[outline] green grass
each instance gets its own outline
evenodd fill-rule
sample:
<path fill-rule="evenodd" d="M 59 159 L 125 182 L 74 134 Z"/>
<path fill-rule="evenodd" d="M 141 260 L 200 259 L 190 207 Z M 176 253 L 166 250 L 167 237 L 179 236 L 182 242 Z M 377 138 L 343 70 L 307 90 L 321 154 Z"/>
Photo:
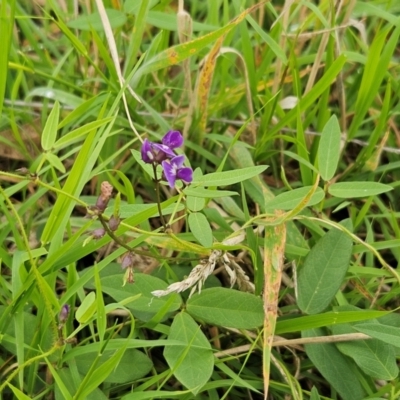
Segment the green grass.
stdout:
<path fill-rule="evenodd" d="M 285 399 L 396 399 L 400 397 L 399 367 L 400 319 L 397 312 L 400 287 L 399 167 L 399 60 L 400 8 L 395 1 L 346 2 L 342 9 L 330 2 L 258 2 L 254 0 L 214 1 L 173 1 L 95 0 L 76 4 L 73 0 L 40 2 L 0 0 L 0 367 L 0 398 L 113 399 Z M 183 133 L 185 164 L 194 170 L 192 185 L 171 189 L 142 158 L 140 152 L 144 138 L 156 143 L 171 129 Z M 106 180 L 114 190 L 105 211 L 97 206 Z M 108 228 L 111 216 L 122 219 L 114 232 Z M 58 315 L 66 304 L 71 311 L 65 321 Z M 104 236 L 95 239 L 92 233 L 104 229 Z"/>

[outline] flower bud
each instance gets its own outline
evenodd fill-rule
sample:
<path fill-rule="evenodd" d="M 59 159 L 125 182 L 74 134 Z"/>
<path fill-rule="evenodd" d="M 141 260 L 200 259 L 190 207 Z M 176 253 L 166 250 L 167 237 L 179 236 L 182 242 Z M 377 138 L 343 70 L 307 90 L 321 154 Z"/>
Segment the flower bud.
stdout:
<path fill-rule="evenodd" d="M 105 210 L 112 195 L 113 186 L 112 188 L 112 186 L 109 182 L 105 181 L 101 184 L 100 192 L 101 192 L 96 202 L 95 208 L 99 211 L 102 212 Z"/>
<path fill-rule="evenodd" d="M 95 239 L 97 240 L 102 238 L 105 234 L 106 233 L 104 228 L 97 228 L 99 229 L 95 229 L 92 233 L 91 236 Z"/>
<path fill-rule="evenodd" d="M 112 215 L 108 223 L 109 225 L 110 230 L 114 232 L 115 231 L 117 230 L 119 226 L 121 221 L 119 217 L 119 216 Z"/>

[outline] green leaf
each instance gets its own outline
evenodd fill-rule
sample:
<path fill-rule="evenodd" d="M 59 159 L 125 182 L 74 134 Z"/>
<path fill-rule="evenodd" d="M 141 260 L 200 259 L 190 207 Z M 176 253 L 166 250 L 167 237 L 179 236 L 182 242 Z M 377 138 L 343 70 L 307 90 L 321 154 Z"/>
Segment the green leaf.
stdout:
<path fill-rule="evenodd" d="M 299 273 L 298 282 L 298 304 L 303 313 L 316 314 L 324 310 L 335 296 L 341 285 L 348 268 L 352 250 L 352 239 L 343 232 L 333 228 L 321 238 L 311 250 L 307 256 L 303 266 Z M 348 228 L 348 224 L 349 220 L 346 220 L 345 226 Z"/>
<path fill-rule="evenodd" d="M 349 359 L 340 353 L 334 344 L 328 343 L 305 344 L 306 353 L 317 369 L 321 374 L 340 395 L 345 400 L 361 400 L 365 398 L 366 394 L 357 376 L 355 367 Z M 308 337 L 325 336 L 325 333 L 321 328 L 302 332 L 302 337 Z"/>
<path fill-rule="evenodd" d="M 142 76 L 167 67 L 178 64 L 188 58 L 196 55 L 203 49 L 225 35 L 241 22 L 246 16 L 261 5 L 257 4 L 242 12 L 242 13 L 223 27 L 201 37 L 195 39 L 191 41 L 176 45 L 160 52 L 143 64 L 135 73 L 131 82 L 132 86 L 135 87 L 140 80 Z"/>
<path fill-rule="evenodd" d="M 213 236 L 211 228 L 209 223 L 205 215 L 199 212 L 195 212 L 188 215 L 188 222 L 190 230 L 193 234 L 197 241 L 203 246 L 207 248 L 211 248 L 213 241 Z"/>
<path fill-rule="evenodd" d="M 310 400 L 321 400 L 320 396 L 319 395 L 318 391 L 314 385 L 313 388 L 311 390 L 310 395 L 311 393 Z"/>
<path fill-rule="evenodd" d="M 148 275 L 139 273 L 134 275 L 135 283 L 122 286 L 123 282 L 123 273 L 109 276 L 101 277 L 102 290 L 117 301 L 122 301 L 128 297 L 141 294 L 140 298 L 133 302 L 125 306 L 130 309 L 135 316 L 141 320 L 148 321 L 163 308 L 167 307 L 166 312 L 171 312 L 179 309 L 181 303 L 181 299 L 179 295 L 173 294 L 159 298 L 154 297 L 150 292 L 157 290 L 165 290 L 168 286 L 166 282 L 158 278 Z M 173 301 L 169 304 L 170 298 L 174 296 Z"/>
<path fill-rule="evenodd" d="M 304 187 L 285 192 L 280 194 L 273 199 L 266 203 L 265 207 L 267 211 L 270 210 L 280 209 L 283 210 L 291 210 L 295 208 L 299 205 L 312 188 L 311 186 Z M 311 206 L 320 203 L 325 196 L 324 192 L 319 186 L 307 204 L 307 206 Z"/>
<path fill-rule="evenodd" d="M 202 187 L 193 188 L 189 186 L 182 191 L 186 194 L 184 195 L 190 196 L 211 199 L 221 197 L 226 197 L 231 196 L 238 195 L 238 193 L 234 191 L 214 190 L 206 189 Z"/>
<path fill-rule="evenodd" d="M 69 132 L 57 140 L 54 145 L 53 148 L 57 150 L 61 149 L 75 143 L 80 140 L 85 138 L 85 137 L 89 132 L 102 126 L 109 122 L 111 122 L 113 118 L 109 117 L 110 118 L 105 118 L 94 121 L 84 125 L 74 130 Z"/>
<path fill-rule="evenodd" d="M 318 149 L 318 164 L 321 177 L 326 181 L 332 179 L 336 171 L 340 155 L 341 132 L 337 116 L 333 115 L 332 116 L 325 125 L 322 131 Z"/>
<path fill-rule="evenodd" d="M 87 322 L 93 315 L 96 310 L 97 305 L 95 299 L 96 301 L 96 297 L 95 292 L 90 292 L 85 298 L 82 302 L 80 306 L 78 308 L 75 315 L 76 320 L 81 324 L 83 324 Z"/>
<path fill-rule="evenodd" d="M 213 371 L 214 363 L 214 356 L 209 342 L 201 330 L 199 325 L 187 313 L 181 312 L 175 316 L 167 339 L 181 342 L 181 345 L 167 346 L 164 351 L 164 356 L 169 366 L 177 379 L 195 395 L 209 380 Z"/>
<path fill-rule="evenodd" d="M 219 172 L 207 174 L 193 181 L 192 184 L 194 186 L 225 186 L 241 182 L 251 178 L 258 175 L 266 170 L 269 166 L 255 166 L 236 170 L 230 171 Z"/>
<path fill-rule="evenodd" d="M 62 173 L 65 173 L 66 171 L 66 170 L 63 164 L 59 158 L 54 154 L 50 153 L 45 153 L 44 156 L 49 163 L 55 168 Z"/>
<path fill-rule="evenodd" d="M 51 111 L 49 116 L 47 120 L 41 136 L 41 145 L 44 151 L 50 151 L 53 147 L 56 140 L 57 132 L 57 128 L 59 119 L 59 115 L 60 109 L 58 100 L 56 101 L 52 110 Z"/>
<path fill-rule="evenodd" d="M 57 369 L 58 374 L 60 378 L 58 381 L 56 379 L 55 392 L 55 400 L 66 400 L 73 397 L 67 397 L 65 391 L 61 390 L 60 385 L 67 387 L 75 394 L 77 390 L 79 385 L 82 380 L 80 375 L 76 376 L 76 365 L 70 368 L 63 368 Z M 98 388 L 91 393 L 87 395 L 86 400 L 107 400 L 108 397 L 104 395 L 103 391 Z M 73 368 L 74 372 L 71 371 Z"/>
<path fill-rule="evenodd" d="M 368 375 L 375 379 L 390 380 L 395 379 L 398 375 L 399 370 L 396 363 L 396 355 L 392 346 L 375 339 L 368 339 L 349 342 L 339 342 L 335 344 L 342 353 L 352 358 L 359 367 Z M 341 325 L 337 325 L 332 327 L 333 334 L 340 334 L 353 333 L 355 328 L 348 324 Z"/>
<path fill-rule="evenodd" d="M 264 29 L 260 27 L 256 21 L 249 15 L 248 16 L 247 14 L 246 19 L 254 29 L 267 44 L 273 53 L 281 60 L 284 65 L 288 65 L 288 61 L 285 53 L 282 49 L 280 45 L 269 35 L 268 35 Z"/>
<path fill-rule="evenodd" d="M 384 193 L 393 190 L 392 186 L 380 183 L 374 182 L 366 182 L 347 182 L 335 183 L 328 187 L 328 191 L 331 195 L 340 198 L 355 198 L 372 196 Z"/>
<path fill-rule="evenodd" d="M 29 99 L 35 97 L 42 97 L 59 101 L 62 104 L 75 108 L 81 105 L 83 102 L 82 98 L 63 90 L 53 88 L 45 87 L 36 87 L 27 94 L 26 98 Z"/>
<path fill-rule="evenodd" d="M 133 349 L 127 349 L 122 356 L 118 364 L 104 380 L 104 382 L 111 383 L 122 384 L 135 381 L 145 376 L 152 369 L 153 364 L 149 357 L 139 350 Z M 86 375 L 89 371 L 93 363 L 96 359 L 98 355 L 97 352 L 84 352 L 86 353 L 74 357 L 79 373 Z M 101 357 L 97 364 L 97 368 L 101 366 L 113 356 L 114 352 L 113 350 L 106 350 L 101 356 Z M 110 345 L 113 341 L 112 339 L 109 343 Z"/>
<path fill-rule="evenodd" d="M 396 347 L 400 347 L 400 328 L 376 323 L 366 323 L 362 324 L 353 326 L 358 332 L 364 333 L 370 336 L 380 340 Z"/>
<path fill-rule="evenodd" d="M 32 398 L 26 395 L 21 391 L 10 383 L 8 382 L 7 384 L 10 389 L 11 387 L 11 389 L 13 393 L 16 397 L 19 400 L 29 400 Z M 67 397 L 65 398 L 66 400 L 70 398 L 72 397 Z"/>
<path fill-rule="evenodd" d="M 354 311 L 328 312 L 316 315 L 305 316 L 293 318 L 279 319 L 278 320 L 275 332 L 277 334 L 281 334 L 294 332 L 298 332 L 310 329 L 328 326 L 335 324 L 339 324 L 358 321 L 363 321 L 386 316 L 391 312 L 368 310 L 361 310 L 359 311 Z"/>
<path fill-rule="evenodd" d="M 253 329 L 259 327 L 263 324 L 264 313 L 262 300 L 254 295 L 247 293 L 225 288 L 211 288 L 202 291 L 201 294 L 197 294 L 188 300 L 187 305 L 187 310 L 190 315 L 211 324 L 242 329 Z"/>
<path fill-rule="evenodd" d="M 95 271 L 95 276 L 96 298 L 97 324 L 97 328 L 100 341 L 101 343 L 104 339 L 107 326 L 107 320 L 104 302 L 102 290 L 101 285 L 101 280 L 99 274 L 98 266 L 96 263 L 94 267 Z"/>
<path fill-rule="evenodd" d="M 200 211 L 204 209 L 206 205 L 206 199 L 201 197 L 187 196 L 186 201 L 186 205 L 189 210 L 193 212 L 197 212 Z"/>
<path fill-rule="evenodd" d="M 103 26 L 99 12 L 95 10 L 92 14 L 79 16 L 75 19 L 68 22 L 67 26 L 74 29 L 78 29 L 86 31 L 91 31 L 92 29 L 96 31 L 103 31 Z M 126 14 L 118 10 L 112 9 L 106 9 L 106 13 L 110 23 L 112 29 L 118 28 L 124 25 L 127 19 Z"/>

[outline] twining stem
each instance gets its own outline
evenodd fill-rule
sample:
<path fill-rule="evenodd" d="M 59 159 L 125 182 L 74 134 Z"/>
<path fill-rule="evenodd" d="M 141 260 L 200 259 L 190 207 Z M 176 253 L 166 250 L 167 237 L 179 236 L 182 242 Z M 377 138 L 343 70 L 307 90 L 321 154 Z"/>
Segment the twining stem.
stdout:
<path fill-rule="evenodd" d="M 158 210 L 162 224 L 165 230 L 167 229 L 167 225 L 165 221 L 164 217 L 162 213 L 161 205 L 160 192 L 160 181 L 157 177 L 157 166 L 154 162 L 152 165 L 153 169 L 154 177 L 154 180 L 156 185 L 156 189 L 157 203 Z"/>

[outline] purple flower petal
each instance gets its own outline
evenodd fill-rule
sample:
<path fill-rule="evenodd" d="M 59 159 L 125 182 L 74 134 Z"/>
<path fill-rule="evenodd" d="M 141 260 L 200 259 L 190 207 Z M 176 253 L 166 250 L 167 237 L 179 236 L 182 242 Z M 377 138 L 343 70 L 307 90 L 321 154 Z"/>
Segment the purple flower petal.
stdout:
<path fill-rule="evenodd" d="M 181 168 L 177 171 L 176 176 L 177 178 L 182 180 L 184 183 L 188 184 L 192 182 L 193 178 L 193 170 L 189 167 L 185 167 Z"/>
<path fill-rule="evenodd" d="M 159 163 L 166 159 L 175 157 L 176 155 L 171 149 L 171 148 L 163 144 L 156 143 L 152 143 L 153 153 L 155 157 L 155 161 Z"/>
<path fill-rule="evenodd" d="M 185 156 L 183 155 L 176 155 L 178 156 L 174 156 L 170 161 L 171 165 L 173 165 L 177 168 L 181 168 L 183 165 L 185 158 Z"/>
<path fill-rule="evenodd" d="M 167 146 L 171 149 L 174 149 L 182 146 L 183 142 L 183 137 L 180 132 L 176 131 L 170 131 L 166 133 L 162 139 L 162 143 Z"/>
<path fill-rule="evenodd" d="M 163 161 L 162 164 L 163 170 L 165 177 L 168 182 L 169 186 L 172 188 L 174 188 L 176 179 L 176 166 L 172 165 L 167 161 Z"/>
<path fill-rule="evenodd" d="M 143 143 L 141 148 L 141 152 L 142 160 L 146 163 L 152 163 L 154 160 L 154 156 L 152 150 L 152 143 L 146 139 L 145 139 Z"/>

